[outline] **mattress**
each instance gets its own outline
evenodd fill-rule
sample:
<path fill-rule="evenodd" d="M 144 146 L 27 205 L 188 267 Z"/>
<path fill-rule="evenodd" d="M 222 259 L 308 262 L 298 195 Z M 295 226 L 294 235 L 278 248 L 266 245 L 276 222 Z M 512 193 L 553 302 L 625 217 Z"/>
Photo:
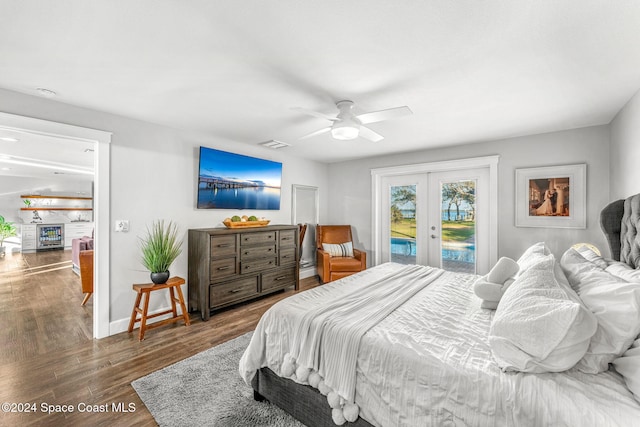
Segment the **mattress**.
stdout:
<path fill-rule="evenodd" d="M 372 424 L 379 426 L 464 426 L 633 425 L 640 417 L 640 407 L 620 376 L 613 371 L 591 376 L 572 370 L 561 373 L 539 374 L 503 373 L 492 358 L 487 336 L 494 311 L 479 308 L 481 301 L 473 294 L 472 285 L 477 276 L 440 271 L 438 277 L 364 334 L 357 353 L 355 399 L 360 408 L 360 416 Z M 359 290 L 366 294 L 367 287 L 381 277 L 405 268 L 400 264 L 386 263 L 363 272 L 293 296 L 276 304 L 263 316 L 240 363 L 240 373 L 248 384 L 258 368 L 268 367 L 280 376 L 283 358 L 289 353 L 296 328 L 302 316 L 310 310 Z"/>

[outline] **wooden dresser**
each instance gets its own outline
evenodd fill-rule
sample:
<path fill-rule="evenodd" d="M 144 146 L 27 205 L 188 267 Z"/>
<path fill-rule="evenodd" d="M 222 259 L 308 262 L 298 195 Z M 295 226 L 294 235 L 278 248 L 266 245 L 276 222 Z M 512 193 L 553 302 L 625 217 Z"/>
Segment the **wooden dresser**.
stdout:
<path fill-rule="evenodd" d="M 190 311 L 199 310 L 204 321 L 210 318 L 211 311 L 274 292 L 290 286 L 299 287 L 299 231 L 297 226 L 289 225 L 275 225 L 265 227 L 228 229 L 224 228 L 192 229 L 188 230 L 188 281 L 189 307 Z"/>

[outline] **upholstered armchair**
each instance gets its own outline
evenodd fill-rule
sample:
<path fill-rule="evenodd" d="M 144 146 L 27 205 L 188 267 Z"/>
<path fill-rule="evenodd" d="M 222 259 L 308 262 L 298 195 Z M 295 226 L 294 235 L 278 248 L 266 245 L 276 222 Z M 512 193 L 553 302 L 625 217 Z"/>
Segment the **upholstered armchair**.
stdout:
<path fill-rule="evenodd" d="M 317 256 L 317 268 L 320 278 L 323 283 L 327 283 L 350 275 L 366 269 L 366 252 L 353 248 L 353 242 L 351 229 L 351 225 L 318 225 L 316 230 Z"/>

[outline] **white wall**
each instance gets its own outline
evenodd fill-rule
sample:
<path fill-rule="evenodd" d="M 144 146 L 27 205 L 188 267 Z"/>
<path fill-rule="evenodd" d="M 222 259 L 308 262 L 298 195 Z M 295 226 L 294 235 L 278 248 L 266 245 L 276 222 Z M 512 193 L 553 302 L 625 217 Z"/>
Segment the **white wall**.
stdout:
<path fill-rule="evenodd" d="M 611 123 L 611 152 L 610 189 L 612 200 L 622 199 L 640 192 L 640 90 L 631 99 L 617 115 Z"/>
<path fill-rule="evenodd" d="M 135 297 L 131 284 L 149 282 L 149 274 L 139 262 L 138 236 L 143 235 L 146 226 L 156 219 L 174 220 L 179 226 L 184 238 L 183 252 L 171 268 L 171 274 L 187 278 L 187 229 L 222 226 L 221 221 L 236 212 L 227 210 L 196 210 L 196 192 L 199 145 L 277 161 L 283 163 L 281 209 L 277 211 L 251 211 L 258 216 L 265 216 L 274 224 L 291 224 L 291 184 L 298 184 L 320 187 L 320 219 L 325 222 L 328 189 L 327 165 L 287 155 L 286 149 L 274 150 L 216 138 L 212 136 L 177 130 L 132 119 L 4 90 L 0 90 L 0 112 L 21 115 L 112 132 L 110 181 L 111 187 L 110 216 L 112 220 L 129 219 L 130 233 L 111 233 L 110 300 L 110 319 L 113 330 L 125 330 Z M 150 311 L 169 304 L 167 299 L 160 301 L 151 299 Z"/>
<path fill-rule="evenodd" d="M 499 154 L 499 179 L 498 256 L 518 257 L 530 245 L 539 241 L 546 241 L 556 255 L 561 255 L 564 250 L 575 242 L 592 242 L 607 253 L 606 241 L 599 227 L 599 212 L 609 201 L 609 126 L 599 126 L 560 132 L 529 136 L 386 156 L 333 164 L 329 165 L 331 202 L 328 219 L 331 224 L 345 223 L 353 225 L 355 245 L 370 252 L 372 248 L 371 223 L 371 179 L 370 170 L 374 168 L 468 158 Z M 587 228 L 583 230 L 565 229 L 525 228 L 515 227 L 515 169 L 520 168 L 572 164 L 587 163 Z M 394 144 L 386 140 L 380 143 Z"/>

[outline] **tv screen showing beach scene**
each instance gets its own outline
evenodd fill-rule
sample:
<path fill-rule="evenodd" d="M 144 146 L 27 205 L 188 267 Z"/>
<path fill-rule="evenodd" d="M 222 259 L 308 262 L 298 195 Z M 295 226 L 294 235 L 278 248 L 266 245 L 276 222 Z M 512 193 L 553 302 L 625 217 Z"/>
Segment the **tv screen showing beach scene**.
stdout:
<path fill-rule="evenodd" d="M 197 209 L 245 209 L 280 210 L 282 163 L 213 149 L 204 147 L 200 147 Z"/>

